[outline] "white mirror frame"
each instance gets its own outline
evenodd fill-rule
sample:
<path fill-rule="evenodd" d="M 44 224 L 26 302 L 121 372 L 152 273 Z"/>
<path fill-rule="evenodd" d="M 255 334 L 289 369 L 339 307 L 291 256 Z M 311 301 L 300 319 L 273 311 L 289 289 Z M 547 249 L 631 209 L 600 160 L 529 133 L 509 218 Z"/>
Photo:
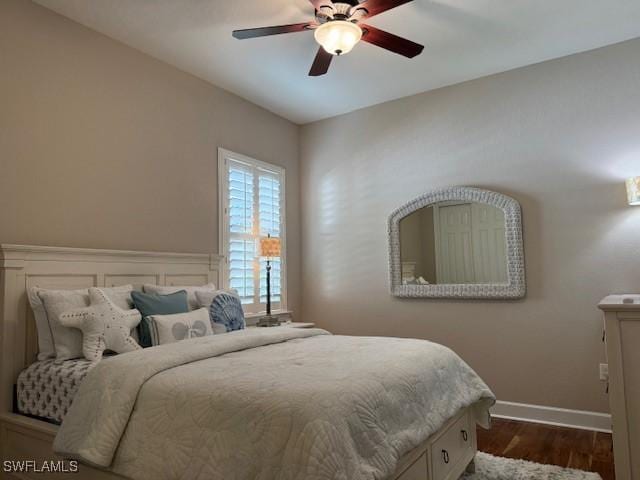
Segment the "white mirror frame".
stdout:
<path fill-rule="evenodd" d="M 522 235 L 521 209 L 519 203 L 511 197 L 495 192 L 476 188 L 459 186 L 433 191 L 419 197 L 402 206 L 390 215 L 388 224 L 390 265 L 390 286 L 391 294 L 398 297 L 418 298 L 495 299 L 515 299 L 524 297 L 526 292 L 524 254 Z M 507 282 L 498 284 L 445 284 L 423 285 L 402 285 L 400 242 L 400 221 L 415 211 L 434 204 L 446 201 L 466 201 L 486 204 L 499 208 L 504 212 L 507 255 Z"/>

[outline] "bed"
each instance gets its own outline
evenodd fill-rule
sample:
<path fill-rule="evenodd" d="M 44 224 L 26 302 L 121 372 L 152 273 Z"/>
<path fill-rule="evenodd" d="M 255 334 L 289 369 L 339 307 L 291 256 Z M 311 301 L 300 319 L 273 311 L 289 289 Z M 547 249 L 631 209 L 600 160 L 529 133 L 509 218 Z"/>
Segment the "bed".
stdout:
<path fill-rule="evenodd" d="M 443 480 L 456 478 L 467 468 L 472 468 L 476 450 L 475 429 L 478 422 L 488 427 L 488 410 L 494 395 L 466 364 L 447 348 L 420 340 L 336 336 L 319 329 L 298 330 L 285 327 L 258 329 L 190 340 L 120 355 L 104 360 L 83 374 L 61 427 L 16 413 L 10 392 L 21 372 L 34 361 L 35 347 L 33 320 L 24 298 L 28 286 L 67 288 L 152 283 L 169 285 L 217 283 L 219 258 L 213 255 L 166 254 L 10 246 L 2 246 L 2 398 L 0 418 L 0 444 L 2 459 L 52 459 L 54 450 L 67 458 L 81 460 L 80 473 L 72 478 L 189 478 L 275 478 Z M 26 473 L 14 478 L 43 478 L 42 474 Z"/>
<path fill-rule="evenodd" d="M 16 409 L 19 413 L 44 420 L 54 424 L 60 424 L 66 415 L 81 384 L 86 376 L 93 367 L 93 363 L 85 359 L 76 359 L 60 361 L 53 359 L 34 362 L 19 374 L 16 384 Z"/>

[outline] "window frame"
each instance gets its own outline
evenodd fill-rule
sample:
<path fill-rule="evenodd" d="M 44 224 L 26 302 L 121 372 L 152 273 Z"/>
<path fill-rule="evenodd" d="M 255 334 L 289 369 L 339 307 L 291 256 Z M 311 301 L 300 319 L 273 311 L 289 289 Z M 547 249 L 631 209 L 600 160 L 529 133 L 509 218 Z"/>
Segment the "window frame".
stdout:
<path fill-rule="evenodd" d="M 286 173 L 285 168 L 222 148 L 218 148 L 218 237 L 220 254 L 223 258 L 223 266 L 220 273 L 220 277 L 223 288 L 229 288 L 229 251 L 231 235 L 229 224 L 228 171 L 228 159 L 249 165 L 254 169 L 264 169 L 275 173 L 281 178 L 280 199 L 280 213 L 281 269 L 280 302 L 276 303 L 279 308 L 274 308 L 272 303 L 272 314 L 287 311 L 287 287 L 286 234 Z M 243 304 L 243 309 L 248 316 L 258 316 L 266 313 L 266 303 Z M 257 278 L 258 287 L 254 292 L 254 298 L 260 298 L 259 278 Z M 259 209 L 255 209 L 254 215 L 258 215 Z M 260 238 L 259 233 L 254 235 L 256 239 Z M 256 252 L 259 247 L 256 243 Z M 260 258 L 256 256 L 258 263 Z"/>

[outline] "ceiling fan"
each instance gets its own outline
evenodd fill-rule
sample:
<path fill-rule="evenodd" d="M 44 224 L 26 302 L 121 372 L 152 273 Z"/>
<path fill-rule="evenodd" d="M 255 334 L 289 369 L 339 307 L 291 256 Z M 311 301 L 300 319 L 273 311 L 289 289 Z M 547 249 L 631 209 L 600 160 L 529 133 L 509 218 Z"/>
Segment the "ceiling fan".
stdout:
<path fill-rule="evenodd" d="M 309 76 L 320 76 L 326 74 L 334 56 L 339 56 L 349 53 L 357 43 L 361 40 L 409 58 L 412 58 L 422 53 L 424 46 L 363 23 L 362 21 L 399 6 L 408 3 L 413 0 L 340 0 L 336 1 L 326 0 L 308 0 L 315 8 L 315 17 L 313 21 L 287 25 L 246 29 L 233 31 L 233 38 L 244 39 L 313 30 L 315 38 L 320 46 L 310 71 Z"/>

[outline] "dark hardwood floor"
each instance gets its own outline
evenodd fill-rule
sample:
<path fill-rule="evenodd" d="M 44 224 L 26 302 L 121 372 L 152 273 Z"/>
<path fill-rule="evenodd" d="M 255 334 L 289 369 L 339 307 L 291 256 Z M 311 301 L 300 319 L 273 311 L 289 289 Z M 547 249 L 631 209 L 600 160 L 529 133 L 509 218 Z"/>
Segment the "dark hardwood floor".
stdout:
<path fill-rule="evenodd" d="M 491 430 L 478 429 L 478 450 L 498 456 L 527 460 L 547 464 L 553 464 L 565 467 L 597 472 L 602 476 L 603 480 L 614 480 L 614 470 L 611 434 L 508 420 L 493 418 Z"/>

